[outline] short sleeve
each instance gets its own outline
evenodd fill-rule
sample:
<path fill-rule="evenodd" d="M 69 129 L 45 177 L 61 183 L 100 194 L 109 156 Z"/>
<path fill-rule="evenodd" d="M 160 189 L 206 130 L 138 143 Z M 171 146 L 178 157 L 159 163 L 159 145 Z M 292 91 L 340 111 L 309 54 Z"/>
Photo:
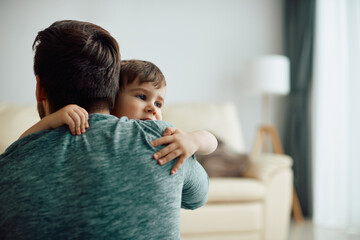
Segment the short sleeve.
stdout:
<path fill-rule="evenodd" d="M 206 172 L 196 159 L 194 155 L 185 160 L 184 164 L 181 166 L 180 171 L 176 174 L 183 174 L 183 183 L 182 198 L 181 207 L 187 209 L 195 209 L 200 207 L 206 204 L 208 197 L 209 184 L 209 180 L 208 176 Z M 152 121 L 153 125 L 156 125 L 158 129 L 162 134 L 164 130 L 168 127 L 174 127 L 172 124 L 164 121 Z"/>
<path fill-rule="evenodd" d="M 183 167 L 184 173 L 184 182 L 182 194 L 182 200 L 181 207 L 187 209 L 195 209 L 200 207 L 206 204 L 208 197 L 209 183 L 209 179 L 207 174 L 203 167 L 197 161 L 194 156 L 192 156 L 186 160 Z"/>

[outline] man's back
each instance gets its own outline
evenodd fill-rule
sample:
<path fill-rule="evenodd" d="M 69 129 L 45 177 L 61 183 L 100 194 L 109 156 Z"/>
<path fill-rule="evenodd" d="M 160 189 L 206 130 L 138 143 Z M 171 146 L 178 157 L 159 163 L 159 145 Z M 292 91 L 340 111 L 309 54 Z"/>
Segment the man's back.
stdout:
<path fill-rule="evenodd" d="M 208 182 L 206 173 L 193 158 L 188 159 L 177 174 L 169 175 L 173 164 L 159 165 L 151 157 L 159 148 L 155 148 L 150 145 L 151 141 L 161 136 L 164 129 L 168 126 L 165 122 L 121 120 L 109 115 L 95 114 L 90 116 L 90 128 L 82 136 L 72 136 L 66 126 L 50 131 L 45 131 L 30 135 L 14 144 L 0 157 L 0 238 L 11 239 L 15 238 L 42 239 L 46 238 L 67 239 L 176 239 L 180 238 L 179 225 L 180 206 L 193 209 L 204 205 L 207 198 Z"/>

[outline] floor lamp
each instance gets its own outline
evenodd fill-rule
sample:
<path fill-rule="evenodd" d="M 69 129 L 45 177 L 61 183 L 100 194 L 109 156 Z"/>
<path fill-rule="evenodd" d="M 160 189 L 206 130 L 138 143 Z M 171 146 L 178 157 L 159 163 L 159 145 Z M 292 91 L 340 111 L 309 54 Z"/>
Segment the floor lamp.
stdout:
<path fill-rule="evenodd" d="M 251 92 L 262 94 L 262 125 L 259 127 L 253 148 L 252 155 L 255 156 L 262 151 L 269 151 L 267 141 L 268 139 L 272 144 L 272 149 L 275 154 L 284 154 L 283 148 L 280 139 L 278 132 L 275 126 L 270 123 L 269 104 L 271 95 L 286 95 L 289 93 L 290 63 L 287 57 L 279 55 L 265 55 L 248 61 L 246 68 L 247 74 L 246 73 L 247 84 L 246 89 Z M 294 218 L 297 223 L 303 222 L 303 216 L 296 192 L 295 187 L 293 187 L 293 194 L 292 209 Z"/>

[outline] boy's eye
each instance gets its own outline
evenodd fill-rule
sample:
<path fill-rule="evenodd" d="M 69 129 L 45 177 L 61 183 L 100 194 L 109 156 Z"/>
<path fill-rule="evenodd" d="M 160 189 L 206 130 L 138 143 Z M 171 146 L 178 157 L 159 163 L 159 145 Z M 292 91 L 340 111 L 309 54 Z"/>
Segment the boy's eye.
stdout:
<path fill-rule="evenodd" d="M 137 95 L 136 96 L 136 97 L 142 100 L 146 100 L 146 96 L 143 94 L 139 94 Z"/>
<path fill-rule="evenodd" d="M 155 102 L 155 106 L 159 108 L 163 107 L 162 106 L 162 103 L 160 102 Z"/>

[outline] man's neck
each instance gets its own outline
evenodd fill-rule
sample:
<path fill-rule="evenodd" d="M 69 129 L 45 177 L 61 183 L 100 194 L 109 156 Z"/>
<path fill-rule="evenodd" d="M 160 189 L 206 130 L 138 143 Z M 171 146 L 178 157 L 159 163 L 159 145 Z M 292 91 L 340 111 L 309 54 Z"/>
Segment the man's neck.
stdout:
<path fill-rule="evenodd" d="M 96 113 L 105 114 L 110 114 L 110 111 L 108 109 L 105 109 L 101 110 L 97 110 L 89 112 L 87 113 L 90 114 Z"/>

